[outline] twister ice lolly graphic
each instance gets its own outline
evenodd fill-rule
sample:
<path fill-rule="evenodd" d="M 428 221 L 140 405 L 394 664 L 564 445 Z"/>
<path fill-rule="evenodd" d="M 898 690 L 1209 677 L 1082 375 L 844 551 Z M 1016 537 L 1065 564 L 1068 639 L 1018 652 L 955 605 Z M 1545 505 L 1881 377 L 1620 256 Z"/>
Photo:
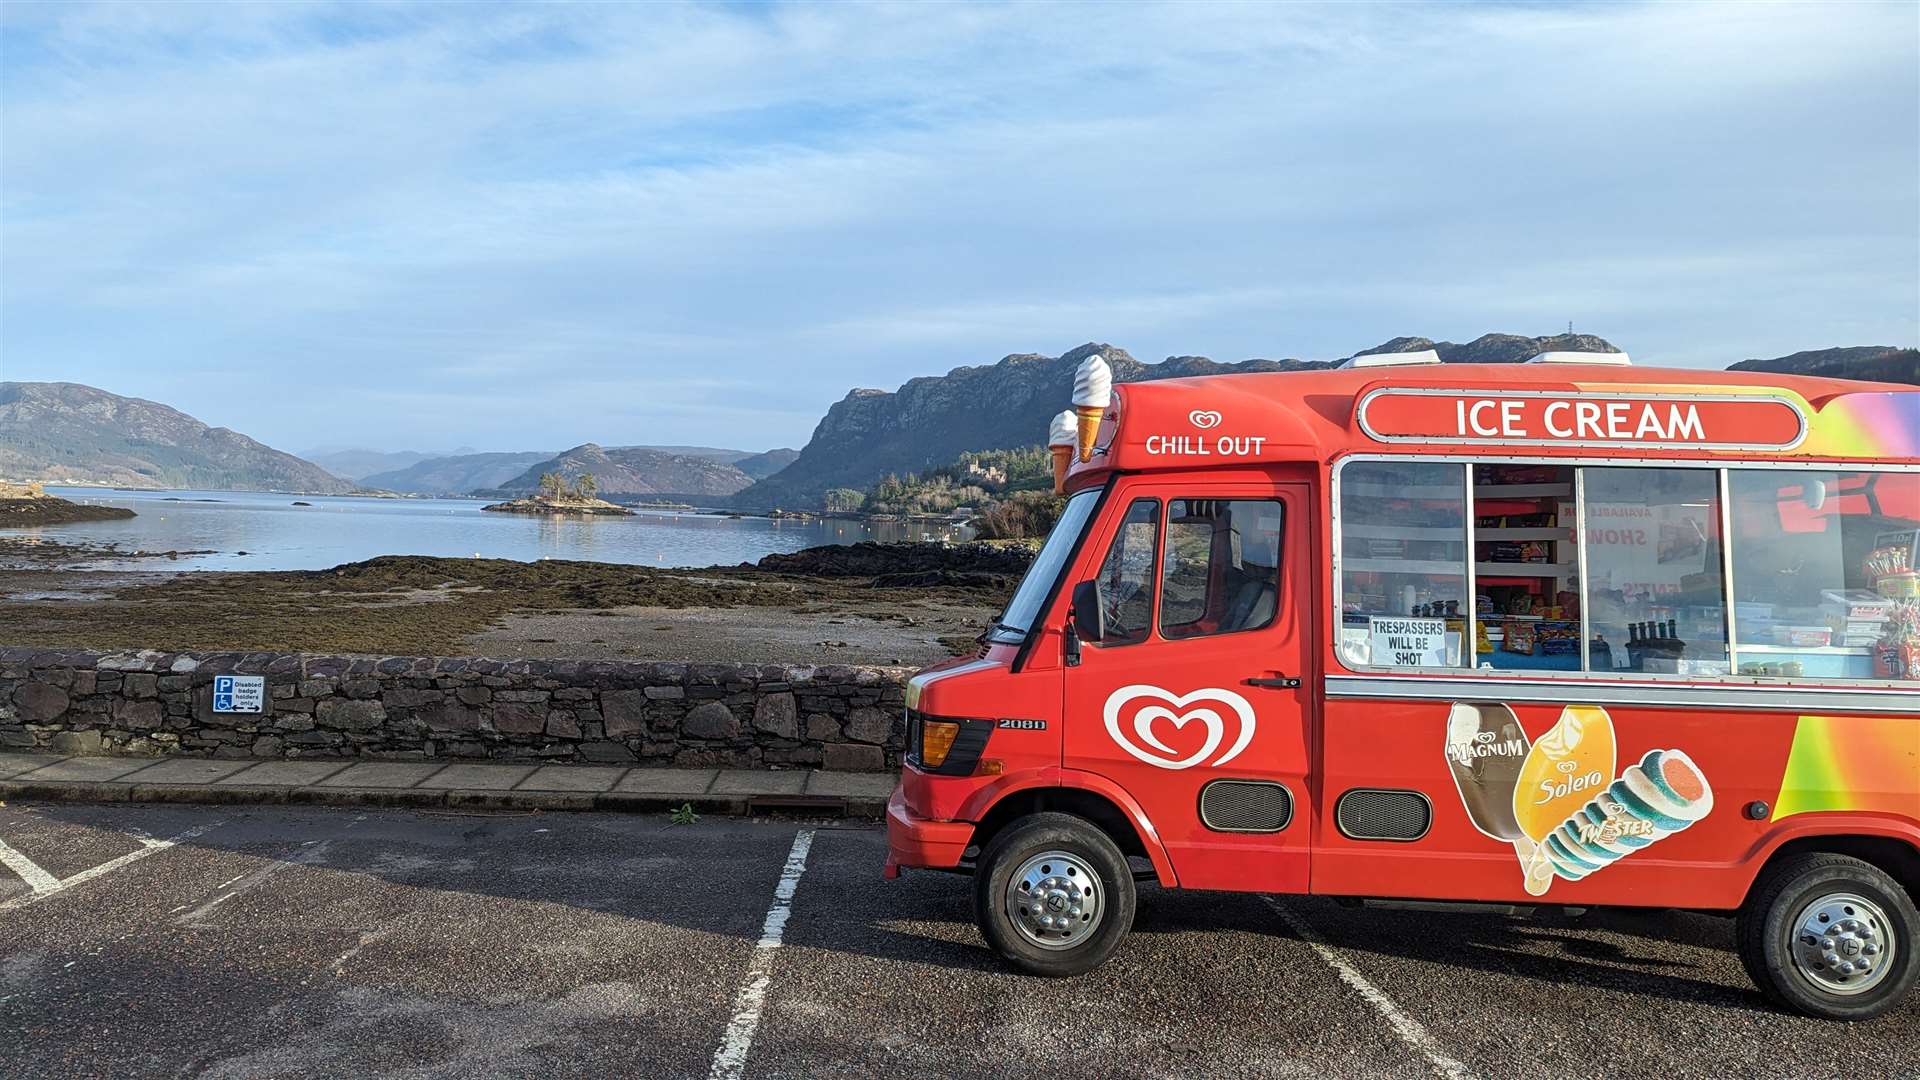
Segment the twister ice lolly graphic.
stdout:
<path fill-rule="evenodd" d="M 1682 750 L 1649 750 L 1639 763 L 1628 767 L 1606 790 L 1553 829 L 1540 847 L 1552 874 L 1574 882 L 1703 819 L 1713 808 L 1712 786 L 1698 767 Z"/>
<path fill-rule="evenodd" d="M 1096 354 L 1083 359 L 1076 372 L 1072 401 L 1077 419 L 1078 457 L 1082 463 L 1090 460 L 1100 421 L 1111 402 L 1112 371 L 1104 357 Z"/>

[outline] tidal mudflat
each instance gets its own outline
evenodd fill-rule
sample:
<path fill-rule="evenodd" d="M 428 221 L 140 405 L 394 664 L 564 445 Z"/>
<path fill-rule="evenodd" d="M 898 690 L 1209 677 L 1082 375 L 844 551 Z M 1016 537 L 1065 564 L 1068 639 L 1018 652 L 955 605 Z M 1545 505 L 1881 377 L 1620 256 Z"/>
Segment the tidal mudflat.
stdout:
<path fill-rule="evenodd" d="M 864 565 L 861 573 L 787 573 L 750 566 L 673 570 L 607 563 L 388 556 L 316 571 L 230 572 L 105 571 L 66 569 L 53 557 L 28 569 L 0 570 L 0 623 L 9 644 L 111 648 L 283 650 L 420 655 L 540 656 L 746 662 L 926 664 L 964 650 L 1004 603 L 1015 579 L 997 561 L 991 570 L 968 569 L 971 557 L 956 548 L 946 569 L 905 573 Z"/>

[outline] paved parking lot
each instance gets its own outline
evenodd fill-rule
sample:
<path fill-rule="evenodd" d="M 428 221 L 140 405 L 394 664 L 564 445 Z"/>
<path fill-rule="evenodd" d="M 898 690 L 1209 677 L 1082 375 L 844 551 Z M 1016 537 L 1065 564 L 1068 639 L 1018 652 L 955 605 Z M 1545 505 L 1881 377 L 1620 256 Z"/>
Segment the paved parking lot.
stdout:
<path fill-rule="evenodd" d="M 1920 1067 L 1920 1001 L 1869 1024 L 1840 1027 L 1776 1012 L 1745 981 L 1726 920 L 1671 912 L 1613 913 L 1553 920 L 1349 909 L 1325 901 L 1145 890 L 1134 934 L 1111 963 L 1079 981 L 1049 981 L 1010 974 L 986 951 L 970 921 L 968 881 L 934 873 L 881 881 L 882 834 L 867 824 L 718 820 L 673 827 L 657 816 L 427 812 L 224 806 L 17 804 L 0 808 L 0 1032 L 0 1075 L 221 1077 L 712 1076 L 1659 1076 L 1914 1074 Z"/>

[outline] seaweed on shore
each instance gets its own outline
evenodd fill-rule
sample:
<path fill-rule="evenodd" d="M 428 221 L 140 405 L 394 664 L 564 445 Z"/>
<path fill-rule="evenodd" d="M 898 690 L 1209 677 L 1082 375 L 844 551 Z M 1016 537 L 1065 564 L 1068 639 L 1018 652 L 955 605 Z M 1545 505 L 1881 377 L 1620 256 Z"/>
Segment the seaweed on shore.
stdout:
<path fill-rule="evenodd" d="M 388 556 L 317 571 L 193 573 L 147 582 L 119 583 L 132 575 L 120 575 L 107 599 L 78 602 L 0 601 L 0 624 L 6 644 L 310 651 L 428 655 L 458 653 L 464 640 L 512 614 L 645 607 L 681 609 L 749 606 L 861 613 L 883 618 L 903 607 L 929 602 L 997 606 L 1006 590 L 973 583 L 909 588 L 876 588 L 869 578 L 798 576 L 751 568 L 672 570 L 617 564 L 552 560 L 524 563 L 507 560 Z M 45 571 L 0 575 L 0 597 L 9 589 Z"/>
<path fill-rule="evenodd" d="M 79 503 L 52 496 L 39 495 L 27 497 L 0 497 L 0 528 L 27 527 L 132 518 L 136 516 L 134 511 L 122 507 Z"/>

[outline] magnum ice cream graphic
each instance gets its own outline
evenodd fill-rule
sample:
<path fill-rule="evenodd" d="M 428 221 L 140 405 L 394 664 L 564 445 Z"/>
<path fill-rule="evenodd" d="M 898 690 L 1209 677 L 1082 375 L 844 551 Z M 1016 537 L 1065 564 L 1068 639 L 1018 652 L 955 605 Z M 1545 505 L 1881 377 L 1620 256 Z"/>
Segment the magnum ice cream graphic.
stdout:
<path fill-rule="evenodd" d="M 1705 817 L 1712 807 L 1712 789 L 1701 770 L 1682 751 L 1653 749 L 1615 778 L 1616 740 L 1610 716 L 1598 706 L 1566 706 L 1554 727 L 1531 744 L 1507 705 L 1456 703 L 1449 715 L 1446 754 L 1467 815 L 1480 832 L 1513 844 L 1529 895 L 1543 895 L 1556 877 L 1574 882 Z"/>
<path fill-rule="evenodd" d="M 1489 837 L 1515 844 L 1523 858 L 1530 856 L 1535 843 L 1522 832 L 1515 816 L 1513 793 L 1532 744 L 1510 708 L 1503 704 L 1454 703 L 1448 721 L 1446 757 L 1465 809 L 1474 826 Z"/>

